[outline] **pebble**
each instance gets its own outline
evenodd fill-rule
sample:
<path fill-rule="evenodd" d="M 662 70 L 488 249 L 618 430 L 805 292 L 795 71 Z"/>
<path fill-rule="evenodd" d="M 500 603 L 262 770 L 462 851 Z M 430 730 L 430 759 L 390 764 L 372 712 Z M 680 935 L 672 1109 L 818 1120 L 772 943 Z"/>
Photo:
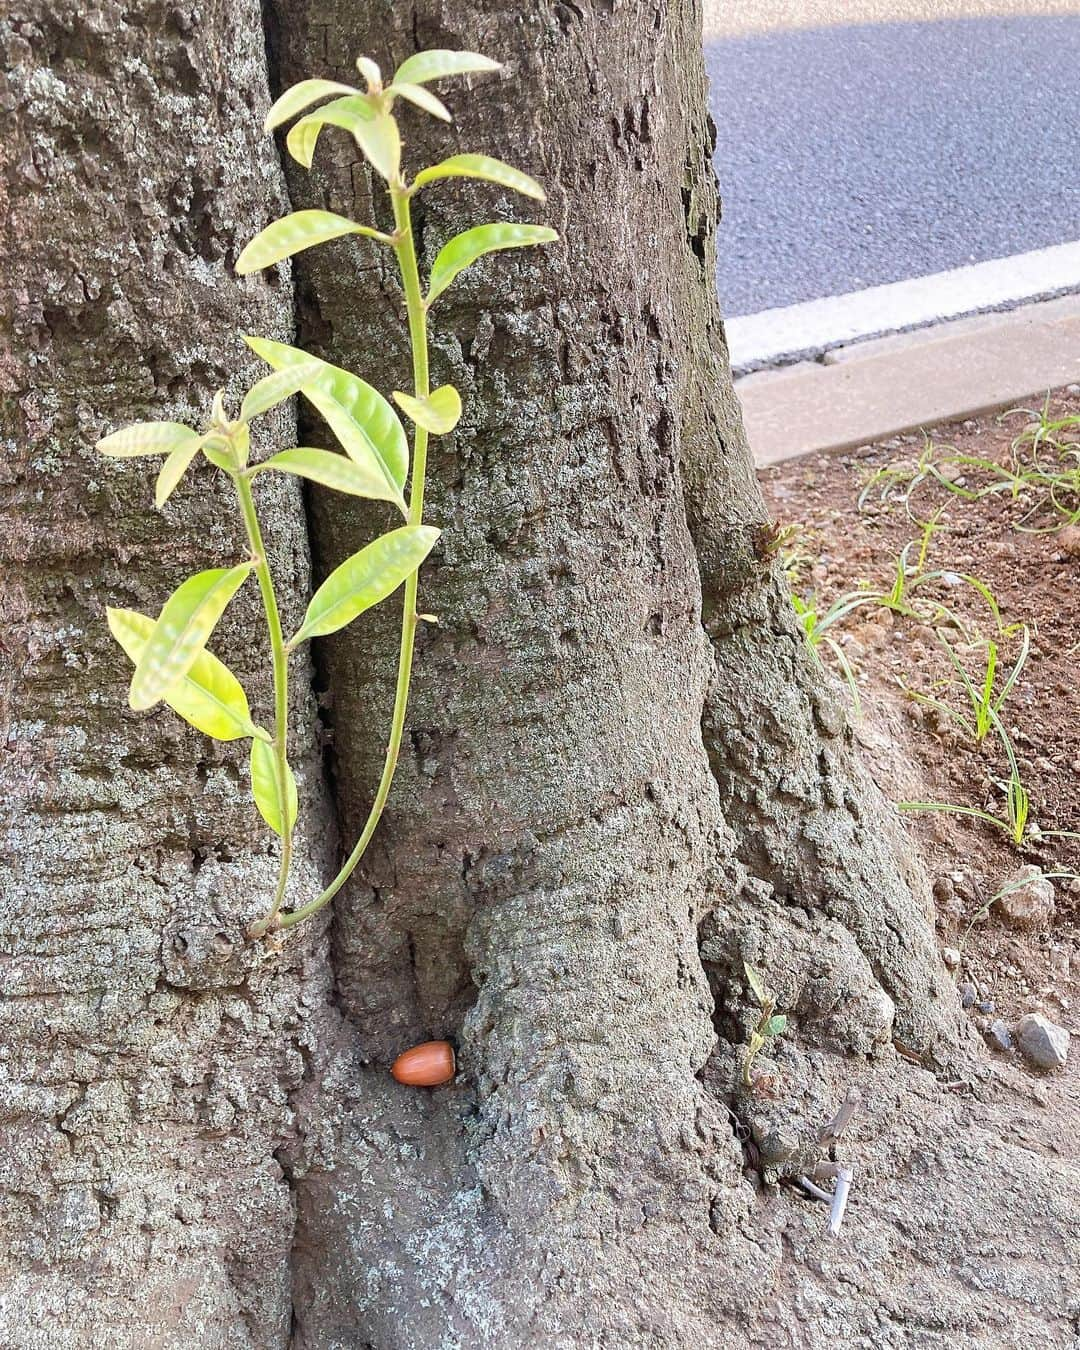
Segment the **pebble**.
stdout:
<path fill-rule="evenodd" d="M 944 947 L 941 953 L 944 964 L 951 969 L 955 969 L 959 966 L 961 959 L 961 954 L 958 949 L 951 947 Z"/>
<path fill-rule="evenodd" d="M 1055 892 L 1053 884 L 1045 877 L 1038 866 L 1029 864 L 1022 867 L 1004 882 L 1004 892 L 994 900 L 993 907 L 1011 926 L 1019 928 L 1033 928 L 1045 926 L 1053 915 L 1055 907 Z"/>
<path fill-rule="evenodd" d="M 1035 1066 L 1047 1070 L 1062 1069 L 1065 1065 L 1069 1049 L 1070 1035 L 1066 1029 L 1052 1022 L 1041 1013 L 1029 1013 L 1021 1017 L 1015 1026 L 1014 1031 L 1020 1051 Z"/>
<path fill-rule="evenodd" d="M 976 1000 L 976 990 L 974 985 L 969 982 L 963 982 L 958 987 L 958 993 L 960 997 L 961 1006 L 964 1010 L 972 1007 Z"/>
<path fill-rule="evenodd" d="M 991 999 L 986 999 L 977 1003 L 977 1010 L 983 1014 L 992 1014 L 995 1010 L 995 1002 Z"/>
<path fill-rule="evenodd" d="M 1012 1048 L 1013 1044 L 1012 1036 L 1006 1023 L 1000 1018 L 994 1020 L 984 1032 L 984 1036 L 991 1049 L 1000 1052 L 1007 1052 Z"/>
<path fill-rule="evenodd" d="M 1060 530 L 1055 537 L 1055 541 L 1062 552 L 1070 557 L 1080 557 L 1080 526 L 1070 525 Z"/>

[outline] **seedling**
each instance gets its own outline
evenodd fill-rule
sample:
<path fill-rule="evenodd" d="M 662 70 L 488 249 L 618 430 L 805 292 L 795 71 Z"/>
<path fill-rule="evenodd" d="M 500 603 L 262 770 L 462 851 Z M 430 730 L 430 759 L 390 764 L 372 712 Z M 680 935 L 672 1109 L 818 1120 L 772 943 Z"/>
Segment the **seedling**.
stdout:
<path fill-rule="evenodd" d="M 385 87 L 378 66 L 365 56 L 356 61 L 367 90 L 322 79 L 304 80 L 280 96 L 265 121 L 268 133 L 299 116 L 286 137 L 287 151 L 308 170 L 324 126 L 348 130 L 389 194 L 395 229 L 387 233 L 326 210 L 301 210 L 273 222 L 243 249 L 235 268 L 242 275 L 265 269 L 325 241 L 357 236 L 393 251 L 401 278 L 412 354 L 413 390 L 391 395 L 413 426 L 412 466 L 406 430 L 389 400 L 358 376 L 284 344 L 246 335 L 247 345 L 274 370 L 249 389 L 234 421 L 220 392 L 202 433 L 177 423 L 139 423 L 107 436 L 97 446 L 103 454 L 119 457 L 166 454 L 154 497 L 160 510 L 199 454 L 227 475 L 235 490 L 251 556 L 192 576 L 169 597 L 156 620 L 131 610 L 109 609 L 109 627 L 135 665 L 128 702 L 137 711 L 164 702 L 197 729 L 220 740 L 251 739 L 251 783 L 257 809 L 281 841 L 279 879 L 266 916 L 248 928 L 251 938 L 298 923 L 330 903 L 362 858 L 387 802 L 402 742 L 417 623 L 418 568 L 439 538 L 439 530 L 422 522 L 428 439 L 452 432 L 461 414 L 461 397 L 451 385 L 430 387 L 427 318 L 433 304 L 468 266 L 489 252 L 555 241 L 556 231 L 543 226 L 505 222 L 478 225 L 450 239 L 439 252 L 422 287 L 411 220 L 411 200 L 419 190 L 452 178 L 479 179 L 542 201 L 545 193 L 534 179 L 497 159 L 475 154 L 456 154 L 405 179 L 401 161 L 401 138 L 393 107 L 399 98 L 447 122 L 451 114 L 426 86 L 439 78 L 498 70 L 498 63 L 475 53 L 433 49 L 408 57 Z M 404 584 L 404 601 L 395 698 L 382 775 L 359 840 L 331 883 L 315 900 L 289 913 L 283 913 L 299 798 L 288 760 L 288 659 L 306 640 L 337 632 Z M 256 476 L 266 472 L 288 473 L 342 493 L 389 502 L 404 522 L 341 563 L 316 591 L 298 630 L 286 641 L 252 490 Z M 258 580 L 268 634 L 274 693 L 273 732 L 253 722 L 240 681 L 205 647 L 226 607 L 253 570 Z M 250 423 L 299 391 L 329 424 L 345 455 L 306 446 L 287 450 L 250 465 Z"/>
<path fill-rule="evenodd" d="M 913 498 L 922 485 L 933 482 L 955 498 L 975 501 L 989 495 L 1006 495 L 1026 508 L 1013 527 L 1025 533 L 1050 533 L 1080 521 L 1080 415 L 1052 418 L 1048 396 L 1041 409 L 1015 408 L 1002 415 L 1002 420 L 1020 413 L 1029 419 L 1027 426 L 1013 439 L 1005 463 L 987 457 L 960 453 L 950 446 L 937 446 L 927 440 L 917 463 L 884 466 L 870 477 L 858 499 L 861 509 L 875 488 L 882 502 L 900 501 L 914 520 Z M 1053 517 L 1045 524 L 1029 524 L 1031 520 L 1045 519 L 1047 511 Z"/>
<path fill-rule="evenodd" d="M 1008 779 L 998 784 L 1004 794 L 1004 814 L 999 816 L 977 808 L 949 803 L 904 801 L 898 804 L 900 810 L 913 813 L 939 812 L 964 815 L 981 820 L 1007 832 L 1017 848 L 1024 843 L 1029 833 L 1035 834 L 1035 826 L 1029 827 L 1030 795 L 1022 782 L 1012 741 L 995 711 L 989 711 L 992 724 L 999 734 L 1006 754 L 1009 767 Z"/>
<path fill-rule="evenodd" d="M 743 961 L 747 981 L 760 1010 L 757 1022 L 750 1034 L 743 1065 L 743 1082 L 748 1087 L 752 1087 L 754 1082 L 752 1068 L 755 1058 L 767 1041 L 782 1034 L 787 1026 L 787 1017 L 783 1014 L 775 1014 L 776 996 L 768 990 L 761 973 L 754 967 Z"/>
<path fill-rule="evenodd" d="M 959 678 L 971 711 L 971 718 L 948 704 L 900 683 L 912 699 L 933 708 L 959 726 L 967 738 L 977 745 L 984 741 L 1011 690 L 1015 685 L 1027 661 L 1030 650 L 1030 633 L 1025 625 L 1019 655 L 999 689 L 995 689 L 998 672 L 999 647 L 994 640 L 988 639 L 982 645 L 985 651 L 985 668 L 978 682 L 973 681 L 953 647 L 940 631 L 937 636 Z"/>
<path fill-rule="evenodd" d="M 855 716 L 861 716 L 861 699 L 853 670 L 842 648 L 825 630 L 828 626 L 829 616 L 820 617 L 812 602 L 793 594 L 791 600 L 811 652 L 818 664 L 822 665 L 819 648 L 823 645 L 827 646 L 837 661 L 851 695 Z"/>

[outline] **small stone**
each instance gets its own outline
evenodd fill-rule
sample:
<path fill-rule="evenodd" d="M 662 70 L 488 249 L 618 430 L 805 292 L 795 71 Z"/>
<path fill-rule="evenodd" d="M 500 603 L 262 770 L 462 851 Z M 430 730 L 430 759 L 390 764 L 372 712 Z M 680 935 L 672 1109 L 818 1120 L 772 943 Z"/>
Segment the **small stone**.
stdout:
<path fill-rule="evenodd" d="M 990 999 L 981 1000 L 977 1005 L 978 1011 L 983 1014 L 992 1014 L 995 1010 L 995 1001 Z"/>
<path fill-rule="evenodd" d="M 1002 893 L 995 899 L 993 907 L 1011 926 L 1019 928 L 1032 928 L 1045 926 L 1053 915 L 1055 907 L 1055 891 L 1053 885 L 1036 865 L 1025 865 L 1007 879 L 1002 888 Z"/>
<path fill-rule="evenodd" d="M 1055 542 L 1064 554 L 1073 558 L 1080 557 L 1080 525 L 1069 525 L 1060 530 L 1055 537 Z"/>
<path fill-rule="evenodd" d="M 991 1049 L 1003 1053 L 1011 1050 L 1013 1043 L 1012 1037 L 1008 1027 L 1001 1018 L 994 1020 L 984 1032 L 984 1036 Z"/>
<path fill-rule="evenodd" d="M 969 982 L 963 982 L 957 987 L 962 1009 L 970 1009 L 974 1004 L 976 1000 L 976 990 L 974 985 Z"/>
<path fill-rule="evenodd" d="M 961 954 L 958 949 L 951 947 L 946 947 L 942 949 L 942 958 L 946 966 L 950 969 L 955 969 L 959 966 L 961 959 Z"/>
<path fill-rule="evenodd" d="M 1066 1029 L 1052 1022 L 1041 1013 L 1029 1013 L 1021 1017 L 1014 1028 L 1015 1035 L 1020 1051 L 1034 1065 L 1042 1069 L 1051 1070 L 1064 1068 L 1069 1050 L 1070 1036 Z"/>

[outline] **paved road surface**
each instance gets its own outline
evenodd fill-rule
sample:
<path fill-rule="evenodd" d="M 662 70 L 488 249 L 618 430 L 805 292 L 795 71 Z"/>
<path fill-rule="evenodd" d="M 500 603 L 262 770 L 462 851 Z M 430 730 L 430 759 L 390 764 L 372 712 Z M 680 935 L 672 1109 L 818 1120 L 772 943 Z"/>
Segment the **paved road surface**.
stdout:
<path fill-rule="evenodd" d="M 720 233 L 719 293 L 727 315 L 740 315 L 1080 239 L 1080 14 L 1076 16 L 970 18 L 801 29 L 706 41 L 712 108 L 718 126 L 717 167 L 725 206 Z"/>

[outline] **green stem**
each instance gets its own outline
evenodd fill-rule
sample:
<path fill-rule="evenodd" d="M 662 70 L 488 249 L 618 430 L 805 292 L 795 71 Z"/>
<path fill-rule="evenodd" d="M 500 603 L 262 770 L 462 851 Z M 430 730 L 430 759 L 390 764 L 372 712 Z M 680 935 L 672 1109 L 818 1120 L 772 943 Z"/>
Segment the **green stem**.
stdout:
<path fill-rule="evenodd" d="M 359 863 L 379 823 L 394 778 L 402 742 L 410 684 L 417 619 L 418 571 L 414 571 L 405 582 L 398 670 L 390 734 L 381 778 L 367 819 L 355 847 L 330 885 L 314 900 L 299 909 L 276 917 L 278 927 L 291 927 L 322 909 L 333 899 Z M 423 298 L 411 224 L 408 190 L 401 186 L 390 186 L 396 228 L 394 242 L 405 297 L 412 354 L 414 393 L 420 399 L 430 393 L 426 303 Z M 415 426 L 411 493 L 407 521 L 412 526 L 422 524 L 428 440 L 428 430 Z"/>
<path fill-rule="evenodd" d="M 293 854 L 293 829 L 287 815 L 288 791 L 287 743 L 288 713 L 288 660 L 274 586 L 248 476 L 242 471 L 234 476 L 249 544 L 256 561 L 256 573 L 261 593 L 269 634 L 272 658 L 275 710 L 273 745 L 279 800 L 282 804 L 283 820 L 282 849 L 277 883 L 271 908 L 266 918 L 251 926 L 251 936 L 260 936 L 273 925 L 283 903 Z"/>

